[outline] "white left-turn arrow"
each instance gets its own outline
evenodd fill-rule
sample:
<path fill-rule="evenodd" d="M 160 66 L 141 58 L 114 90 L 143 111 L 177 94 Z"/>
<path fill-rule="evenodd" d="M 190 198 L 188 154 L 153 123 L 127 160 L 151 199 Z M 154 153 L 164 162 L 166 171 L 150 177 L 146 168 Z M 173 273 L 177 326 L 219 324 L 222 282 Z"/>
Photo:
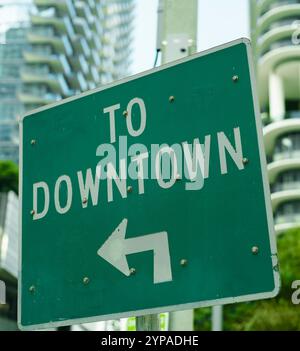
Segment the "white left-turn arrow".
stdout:
<path fill-rule="evenodd" d="M 153 279 L 155 284 L 172 281 L 172 275 L 170 255 L 168 240 L 168 234 L 166 231 L 141 236 L 133 238 L 125 238 L 128 220 L 125 217 L 118 226 L 99 249 L 97 254 L 127 276 L 131 275 L 126 256 L 131 254 L 153 250 L 154 258 L 154 275 Z"/>

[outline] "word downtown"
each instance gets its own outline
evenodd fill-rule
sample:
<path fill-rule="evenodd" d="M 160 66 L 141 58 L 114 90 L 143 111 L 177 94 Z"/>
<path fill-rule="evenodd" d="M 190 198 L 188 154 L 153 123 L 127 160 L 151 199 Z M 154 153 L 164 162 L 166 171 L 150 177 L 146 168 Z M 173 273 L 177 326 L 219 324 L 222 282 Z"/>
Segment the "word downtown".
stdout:
<path fill-rule="evenodd" d="M 116 167 L 117 154 L 115 146 L 116 140 L 116 127 L 115 120 L 117 112 L 121 109 L 119 104 L 104 108 L 103 114 L 110 128 L 110 144 L 100 144 L 96 150 L 96 155 L 100 160 L 94 169 L 78 170 L 72 183 L 70 175 L 64 174 L 58 177 L 52 190 L 45 180 L 33 183 L 33 220 L 43 219 L 48 214 L 51 198 L 50 194 L 54 189 L 54 203 L 57 213 L 63 215 L 69 211 L 73 202 L 73 192 L 74 186 L 78 187 L 81 199 L 82 208 L 99 205 L 99 198 L 100 182 L 106 181 L 106 202 L 112 202 L 117 198 L 116 191 L 124 200 L 135 188 L 140 196 L 145 193 L 145 180 L 150 178 L 156 180 L 159 187 L 163 189 L 171 189 L 179 179 L 186 180 L 185 191 L 196 191 L 203 188 L 205 179 L 209 178 L 210 151 L 212 136 L 207 134 L 202 145 L 197 137 L 190 144 L 186 141 L 170 146 L 166 144 L 152 144 L 149 151 L 145 145 L 139 143 L 131 145 L 127 151 L 127 136 L 119 136 L 119 150 L 118 167 Z M 221 175 L 228 174 L 227 161 L 229 155 L 239 170 L 244 170 L 244 164 L 240 128 L 233 128 L 234 139 L 234 146 L 229 140 L 223 131 L 217 132 L 216 141 L 218 145 Z M 146 129 L 147 119 L 146 107 L 144 101 L 140 98 L 134 98 L 127 104 L 126 115 L 126 122 L 129 135 L 136 138 L 140 137 Z M 135 129 L 132 122 L 133 108 L 139 112 L 139 128 Z M 151 173 L 148 167 L 151 163 Z M 137 115 L 135 112 L 135 120 Z"/>

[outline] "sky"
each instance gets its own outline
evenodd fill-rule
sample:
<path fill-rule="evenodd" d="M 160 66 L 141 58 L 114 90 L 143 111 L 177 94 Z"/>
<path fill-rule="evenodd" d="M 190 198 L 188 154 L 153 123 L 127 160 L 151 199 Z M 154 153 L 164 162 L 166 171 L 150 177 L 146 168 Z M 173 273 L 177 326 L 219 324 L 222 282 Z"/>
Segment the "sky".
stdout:
<path fill-rule="evenodd" d="M 198 11 L 198 51 L 202 51 L 217 45 L 242 37 L 249 37 L 249 21 L 248 0 L 199 0 Z M 158 0 L 136 0 L 136 14 L 135 25 L 134 42 L 133 46 L 134 50 L 132 58 L 133 62 L 131 68 L 133 74 L 138 73 L 153 67 L 155 57 L 156 39 L 157 13 Z"/>
<path fill-rule="evenodd" d="M 11 6 L 6 6 L 0 7 L 0 43 L 5 43 L 5 36 L 3 36 L 3 34 L 11 25 L 15 25 L 17 23 L 21 21 L 24 22 L 28 21 L 28 14 L 26 2 L 27 4 L 29 0 L 21 0 L 17 1 L 5 0 L 0 0 L 0 5 L 9 5 Z"/>
<path fill-rule="evenodd" d="M 211 47 L 242 37 L 249 37 L 249 25 L 248 0 L 198 0 L 198 51 L 202 51 Z M 153 67 L 155 58 L 158 0 L 136 0 L 135 18 L 133 40 L 133 50 L 131 70 L 132 74 L 138 73 L 144 71 Z M 18 7 L 13 11 L 8 7 L 0 10 L 1 21 L 0 22 L 0 32 L 7 28 L 9 22 L 14 21 L 22 15 L 26 17 L 26 12 L 23 7 Z M 29 0 L 19 0 L 20 3 L 25 3 Z M 190 0 L 181 0 L 185 2 Z M 12 0 L 7 0 L 8 3 Z"/>

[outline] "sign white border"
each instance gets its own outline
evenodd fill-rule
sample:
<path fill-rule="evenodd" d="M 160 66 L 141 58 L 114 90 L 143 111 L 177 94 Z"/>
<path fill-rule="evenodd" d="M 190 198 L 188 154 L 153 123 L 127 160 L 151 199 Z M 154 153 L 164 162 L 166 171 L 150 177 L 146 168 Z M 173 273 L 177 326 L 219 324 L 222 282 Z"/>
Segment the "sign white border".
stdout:
<path fill-rule="evenodd" d="M 250 40 L 246 38 L 241 38 L 230 42 L 190 56 L 121 80 L 109 84 L 92 90 L 34 110 L 22 116 L 20 122 L 20 140 L 19 161 L 20 165 L 19 186 L 19 262 L 18 305 L 18 325 L 21 330 L 28 330 L 57 327 L 62 326 L 108 320 L 152 314 L 184 310 L 217 305 L 222 305 L 263 299 L 275 297 L 278 293 L 280 288 L 280 276 L 277 267 L 278 262 L 277 255 L 277 250 L 271 202 L 271 198 L 267 174 L 267 167 L 263 139 L 263 132 L 257 93 L 256 88 L 255 74 Z M 23 172 L 23 121 L 26 117 L 62 104 L 64 104 L 104 90 L 148 75 L 177 65 L 186 62 L 199 58 L 230 47 L 238 45 L 239 44 L 246 44 L 250 72 L 250 76 L 257 131 L 260 160 L 262 175 L 269 233 L 275 287 L 273 291 L 227 298 L 176 305 L 121 313 L 60 321 L 27 326 L 21 325 L 21 306 L 22 262 L 22 194 Z"/>

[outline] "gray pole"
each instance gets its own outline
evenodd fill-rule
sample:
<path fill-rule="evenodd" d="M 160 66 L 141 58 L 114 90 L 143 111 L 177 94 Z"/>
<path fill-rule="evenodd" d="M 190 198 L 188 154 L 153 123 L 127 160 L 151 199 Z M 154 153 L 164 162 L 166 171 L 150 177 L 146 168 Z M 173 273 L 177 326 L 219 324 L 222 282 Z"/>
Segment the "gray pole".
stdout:
<path fill-rule="evenodd" d="M 223 329 L 223 306 L 214 306 L 212 309 L 212 331 L 222 331 Z"/>
<path fill-rule="evenodd" d="M 170 313 L 169 318 L 169 330 L 172 331 L 193 331 L 194 329 L 194 311 L 192 310 L 187 310 L 183 311 L 175 312 Z"/>
<path fill-rule="evenodd" d="M 197 36 L 198 14 L 198 0 L 190 0 L 186 1 L 178 0 L 160 0 L 158 14 L 159 12 L 158 21 L 158 32 L 157 39 L 162 41 L 157 44 L 157 48 L 161 49 L 162 53 L 162 64 L 182 58 L 191 55 L 197 51 Z"/>
<path fill-rule="evenodd" d="M 198 0 L 192 0 L 185 1 L 179 0 L 160 0 L 158 12 L 158 33 L 157 38 L 162 41 L 157 43 L 157 48 L 162 52 L 162 64 L 182 58 L 191 55 L 197 51 L 197 36 L 198 14 Z M 194 310 L 188 310 L 186 311 L 174 312 L 170 313 L 169 320 L 169 331 L 193 331 Z"/>
<path fill-rule="evenodd" d="M 160 331 L 160 319 L 158 314 L 152 314 L 154 315 L 149 315 L 137 317 L 136 320 L 136 330 L 139 331 Z"/>
<path fill-rule="evenodd" d="M 182 58 L 195 53 L 197 48 L 197 34 L 198 12 L 198 0 L 190 0 L 186 1 L 180 0 L 159 0 L 158 13 L 157 42 L 157 51 L 162 53 L 162 64 Z M 169 330 L 176 331 L 189 331 L 193 330 L 193 310 L 177 312 L 170 313 L 169 322 Z M 159 315 L 156 314 L 147 316 L 137 317 L 136 322 L 136 329 L 139 331 L 156 331 L 160 330 L 159 321 Z"/>

